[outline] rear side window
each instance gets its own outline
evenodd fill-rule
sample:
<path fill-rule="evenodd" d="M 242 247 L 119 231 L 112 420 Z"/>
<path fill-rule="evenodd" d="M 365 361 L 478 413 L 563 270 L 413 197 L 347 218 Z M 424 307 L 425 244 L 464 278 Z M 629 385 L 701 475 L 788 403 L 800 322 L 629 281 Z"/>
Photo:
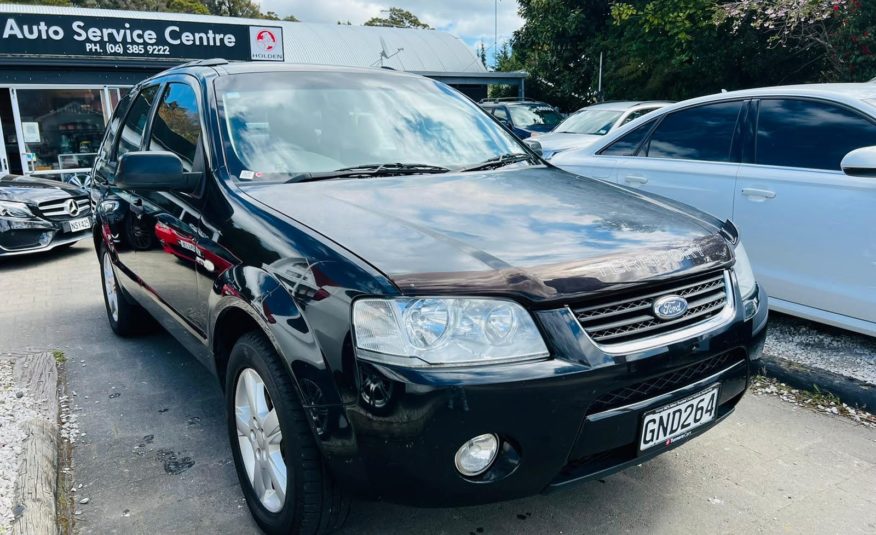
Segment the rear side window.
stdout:
<path fill-rule="evenodd" d="M 148 115 L 156 95 L 158 86 L 151 86 L 142 90 L 132 104 L 129 112 L 126 117 L 120 137 L 116 156 L 119 157 L 128 152 L 139 150 Z"/>
<path fill-rule="evenodd" d="M 498 107 L 492 109 L 491 112 L 494 116 L 501 120 L 506 121 L 510 121 L 509 115 L 505 108 Z"/>
<path fill-rule="evenodd" d="M 738 118 L 743 105 L 742 100 L 703 105 L 668 114 L 657 127 L 648 143 L 646 155 L 649 157 L 724 162 L 731 160 L 731 145 Z"/>
<path fill-rule="evenodd" d="M 634 156 L 637 149 L 655 123 L 656 119 L 645 123 L 623 136 L 601 151 L 599 154 L 611 156 Z"/>
<path fill-rule="evenodd" d="M 862 147 L 876 145 L 876 125 L 858 113 L 830 103 L 793 99 L 772 99 L 760 101 L 755 152 L 755 163 L 769 165 L 840 171 L 841 159 L 850 151 Z"/>
<path fill-rule="evenodd" d="M 631 112 L 623 121 L 619 126 L 621 126 L 657 109 L 659 108 L 646 108 Z"/>
<path fill-rule="evenodd" d="M 194 163 L 197 148 L 201 134 L 201 128 L 195 91 L 189 85 L 178 83 L 171 83 L 167 87 L 156 111 L 151 130 L 149 151 L 168 151 L 174 153 L 182 160 L 184 169 L 190 171 Z"/>

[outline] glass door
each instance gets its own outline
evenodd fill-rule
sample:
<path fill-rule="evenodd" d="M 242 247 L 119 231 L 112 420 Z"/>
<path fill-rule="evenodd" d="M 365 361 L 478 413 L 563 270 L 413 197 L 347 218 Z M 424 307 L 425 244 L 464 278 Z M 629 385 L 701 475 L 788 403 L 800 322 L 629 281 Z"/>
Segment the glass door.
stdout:
<path fill-rule="evenodd" d="M 11 93 L 8 88 L 0 88 L 0 177 L 9 174 L 22 174 L 21 161 L 19 157 L 19 150 L 12 104 Z"/>
<path fill-rule="evenodd" d="M 48 89 L 17 89 L 15 95 L 17 102 L 26 164 L 31 174 L 59 175 L 63 181 L 75 181 L 76 175 L 89 173 L 103 135 L 105 125 L 103 89 L 80 89 L 52 88 Z"/>

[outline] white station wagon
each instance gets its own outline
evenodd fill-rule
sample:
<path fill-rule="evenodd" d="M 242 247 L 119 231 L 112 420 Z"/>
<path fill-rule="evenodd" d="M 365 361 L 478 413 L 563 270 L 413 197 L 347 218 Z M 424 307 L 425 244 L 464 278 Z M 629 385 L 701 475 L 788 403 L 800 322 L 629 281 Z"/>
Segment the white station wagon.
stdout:
<path fill-rule="evenodd" d="M 732 219 L 741 230 L 757 278 L 770 296 L 770 309 L 876 336 L 876 83 L 822 84 L 764 88 L 723 93 L 677 103 L 633 121 L 590 146 L 557 154 L 550 162 L 575 173 L 662 195 L 691 205 L 723 219 Z"/>

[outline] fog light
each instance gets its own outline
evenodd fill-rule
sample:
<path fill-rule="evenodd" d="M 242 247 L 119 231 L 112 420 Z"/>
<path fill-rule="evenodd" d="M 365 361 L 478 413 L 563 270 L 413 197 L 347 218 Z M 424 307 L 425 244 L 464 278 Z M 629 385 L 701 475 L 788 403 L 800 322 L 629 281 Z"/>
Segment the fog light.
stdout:
<path fill-rule="evenodd" d="M 495 459 L 498 451 L 499 443 L 498 437 L 494 434 L 485 434 L 472 438 L 460 447 L 455 456 L 455 465 L 457 469 L 461 474 L 469 477 L 476 476 L 486 471 L 491 465 Z"/>

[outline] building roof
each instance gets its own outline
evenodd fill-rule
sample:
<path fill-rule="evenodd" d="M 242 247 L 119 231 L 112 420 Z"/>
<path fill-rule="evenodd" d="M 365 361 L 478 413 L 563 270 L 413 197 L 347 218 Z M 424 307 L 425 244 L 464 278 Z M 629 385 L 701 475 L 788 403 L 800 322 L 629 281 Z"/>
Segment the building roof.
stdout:
<path fill-rule="evenodd" d="M 434 30 L 409 29 L 263 20 L 199 15 L 43 6 L 0 4 L 0 13 L 20 13 L 24 14 L 81 16 L 168 21 L 179 21 L 256 26 L 268 25 L 283 27 L 284 59 L 288 63 L 319 64 L 360 67 L 381 67 L 381 52 L 385 49 L 393 56 L 382 61 L 382 65 L 399 70 L 421 73 L 483 74 L 490 77 L 477 55 L 460 39 L 448 33 Z"/>

